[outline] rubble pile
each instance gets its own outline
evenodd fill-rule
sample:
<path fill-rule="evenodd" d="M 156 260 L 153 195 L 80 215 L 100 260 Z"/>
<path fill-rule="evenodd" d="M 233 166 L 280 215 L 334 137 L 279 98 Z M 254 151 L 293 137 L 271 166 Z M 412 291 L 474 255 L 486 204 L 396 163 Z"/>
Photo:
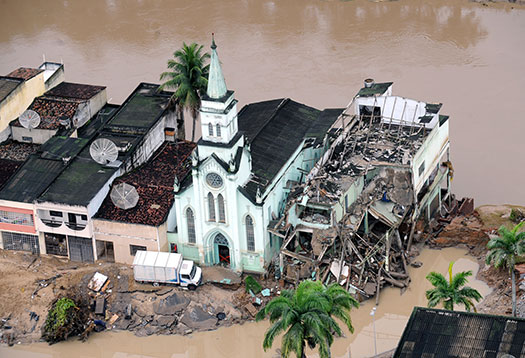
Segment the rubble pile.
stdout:
<path fill-rule="evenodd" d="M 362 298 L 379 297 L 380 288 L 388 284 L 403 289 L 408 286 L 410 279 L 407 272 L 408 256 L 417 218 L 421 213 L 416 204 L 426 192 L 426 187 L 420 190 L 418 198 L 414 192 L 412 159 L 423 144 L 428 132 L 424 124 L 407 123 L 403 125 L 389 123 L 387 118 L 371 115 L 363 115 L 359 118 L 354 115 L 328 151 L 309 174 L 304 184 L 294 183 L 283 215 L 268 231 L 284 239 L 275 276 L 296 285 L 301 280 L 311 278 L 320 280 L 326 284 L 337 282 Z M 450 215 L 456 215 L 460 206 L 454 210 L 444 209 Z"/>

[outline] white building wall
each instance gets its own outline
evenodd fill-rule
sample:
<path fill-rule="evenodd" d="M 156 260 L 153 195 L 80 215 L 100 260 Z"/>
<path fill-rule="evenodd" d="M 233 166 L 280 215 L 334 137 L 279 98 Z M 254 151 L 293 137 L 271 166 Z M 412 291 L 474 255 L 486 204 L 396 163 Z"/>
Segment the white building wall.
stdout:
<path fill-rule="evenodd" d="M 414 157 L 412 163 L 413 180 L 416 193 L 418 193 L 424 185 L 425 181 L 427 180 L 434 169 L 440 164 L 439 160 L 449 147 L 449 122 L 448 120 L 440 126 L 436 126 L 431 132 L 425 140 Z M 419 169 L 424 162 L 424 171 L 420 176 Z"/>

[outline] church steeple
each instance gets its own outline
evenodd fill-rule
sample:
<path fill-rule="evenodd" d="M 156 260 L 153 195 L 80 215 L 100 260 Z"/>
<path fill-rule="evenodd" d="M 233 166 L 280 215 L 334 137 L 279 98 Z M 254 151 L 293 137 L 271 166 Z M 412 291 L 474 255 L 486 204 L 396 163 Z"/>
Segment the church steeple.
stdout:
<path fill-rule="evenodd" d="M 214 40 L 214 36 L 212 33 L 212 43 L 211 48 L 212 50 L 210 62 L 210 66 L 208 79 L 207 94 L 210 98 L 217 99 L 221 98 L 226 95 L 227 89 L 223 74 L 221 68 L 220 63 L 216 49 L 217 47 Z"/>
<path fill-rule="evenodd" d="M 215 147 L 209 146 L 213 143 L 227 144 L 237 137 L 238 140 L 237 105 L 237 101 L 234 97 L 234 91 L 227 89 L 221 68 L 219 59 L 216 51 L 217 47 L 213 37 L 212 37 L 210 65 L 208 79 L 207 91 L 201 95 L 201 106 L 200 110 L 202 141 L 199 147 L 199 158 L 205 158 L 213 153 L 219 152 Z M 227 163 L 230 159 L 230 154 L 235 154 L 236 146 L 230 147 L 233 152 L 222 150 L 221 152 L 224 156 L 223 160 Z"/>

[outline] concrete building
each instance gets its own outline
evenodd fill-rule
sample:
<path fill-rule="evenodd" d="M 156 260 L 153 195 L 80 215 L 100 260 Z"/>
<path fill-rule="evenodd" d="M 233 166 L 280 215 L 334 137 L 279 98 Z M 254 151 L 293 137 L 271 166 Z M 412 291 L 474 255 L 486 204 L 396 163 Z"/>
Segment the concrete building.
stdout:
<path fill-rule="evenodd" d="M 168 239 L 186 257 L 205 265 L 221 264 L 237 271 L 264 272 L 267 264 L 280 249 L 281 239 L 267 232 L 267 225 L 283 212 L 291 183 L 303 180 L 315 161 L 323 154 L 326 148 L 326 134 L 343 109 L 321 111 L 286 98 L 250 104 L 237 113 L 237 102 L 232 91 L 227 89 L 218 58 L 215 42 L 213 43 L 207 92 L 203 96 L 200 110 L 202 134 L 192 159 L 193 166 L 191 175 L 181 182 L 175 182 L 175 205 L 177 216 L 177 232 L 168 232 Z"/>
<path fill-rule="evenodd" d="M 345 242 L 364 238 L 371 238 L 378 243 L 378 247 L 389 246 L 393 239 L 401 248 L 410 247 L 416 221 L 423 216 L 427 222 L 439 211 L 444 200 L 450 197 L 449 125 L 448 116 L 439 114 L 442 104 L 427 103 L 392 95 L 392 83 L 378 83 L 368 80 L 343 112 L 330 147 L 308 175 L 304 184 L 295 188 L 295 194 L 289 197 L 286 212 L 269 231 L 284 238 L 280 259 L 280 269 L 285 272 L 289 262 L 298 259 L 311 265 L 312 270 L 318 272 L 324 255 L 338 237 L 353 238 Z M 293 280 L 297 272 L 289 273 L 285 276 Z M 336 228 L 345 232 L 339 234 Z"/>
<path fill-rule="evenodd" d="M 85 124 L 100 111 L 107 101 L 106 87 L 100 86 L 96 86 L 66 82 L 62 82 L 55 87 L 49 90 L 42 96 L 36 97 L 28 108 L 37 113 L 40 118 L 40 124 L 35 128 L 27 128 L 23 127 L 18 118 L 10 123 L 12 139 L 19 142 L 42 144 L 58 133 L 64 135 L 76 137 L 77 135 L 76 130 Z"/>
<path fill-rule="evenodd" d="M 0 76 L 0 142 L 6 140 L 11 134 L 9 126 L 10 122 L 19 117 L 22 112 L 29 106 L 35 97 L 42 95 L 45 91 L 44 71 L 39 69 L 25 68 L 20 68 L 4 76 Z"/>
<path fill-rule="evenodd" d="M 133 92 L 123 104 L 113 112 L 104 114 L 110 119 L 100 121 L 103 125 L 76 156 L 71 156 L 65 168 L 35 201 L 36 224 L 41 244 L 51 249 L 49 253 L 67 256 L 72 260 L 92 262 L 98 257 L 93 225 L 91 218 L 96 214 L 109 192 L 113 179 L 145 163 L 164 141 L 165 137 L 164 132 L 169 114 L 166 109 L 170 96 L 166 93 L 157 91 L 158 85 L 142 83 Z M 118 149 L 118 159 L 105 165 L 95 162 L 90 155 L 90 143 L 99 138 L 110 139 Z M 57 249 L 62 247 L 67 247 L 67 251 Z M 89 131 L 83 131 L 87 136 Z M 82 137 L 77 140 L 87 140 Z M 95 120 L 92 125 L 97 125 Z"/>
<path fill-rule="evenodd" d="M 116 206 L 108 194 L 93 220 L 93 227 L 97 248 L 97 259 L 132 264 L 136 250 L 165 251 L 178 251 L 174 244 L 169 245 L 167 238 L 168 232 L 174 232 L 176 228 L 176 214 L 174 205 L 173 184 L 175 180 L 182 181 L 191 173 L 191 153 L 195 147 L 195 143 L 180 141 L 182 142 L 165 142 L 156 152 L 147 163 L 127 174 L 116 179 L 113 183 L 113 187 L 122 183 L 132 185 L 137 192 L 139 200 L 133 208 L 125 209 Z"/>

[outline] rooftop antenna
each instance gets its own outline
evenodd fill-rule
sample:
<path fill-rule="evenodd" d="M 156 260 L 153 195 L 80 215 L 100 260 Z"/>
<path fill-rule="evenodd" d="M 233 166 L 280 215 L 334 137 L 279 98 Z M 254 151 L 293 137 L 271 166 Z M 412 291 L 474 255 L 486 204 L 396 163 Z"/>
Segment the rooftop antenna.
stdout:
<path fill-rule="evenodd" d="M 115 161 L 118 157 L 118 149 L 114 142 L 109 139 L 105 138 L 99 138 L 94 141 L 90 146 L 90 154 L 93 160 L 100 164 L 104 165 Z"/>
<path fill-rule="evenodd" d="M 20 115 L 19 120 L 20 123 L 24 128 L 31 129 L 37 128 L 40 123 L 41 119 L 39 114 L 36 112 L 32 110 L 26 110 Z"/>
<path fill-rule="evenodd" d="M 126 183 L 121 183 L 114 186 L 110 194 L 110 197 L 114 205 L 119 208 L 125 210 L 130 209 L 136 206 L 139 200 L 139 196 L 134 186 Z"/>

